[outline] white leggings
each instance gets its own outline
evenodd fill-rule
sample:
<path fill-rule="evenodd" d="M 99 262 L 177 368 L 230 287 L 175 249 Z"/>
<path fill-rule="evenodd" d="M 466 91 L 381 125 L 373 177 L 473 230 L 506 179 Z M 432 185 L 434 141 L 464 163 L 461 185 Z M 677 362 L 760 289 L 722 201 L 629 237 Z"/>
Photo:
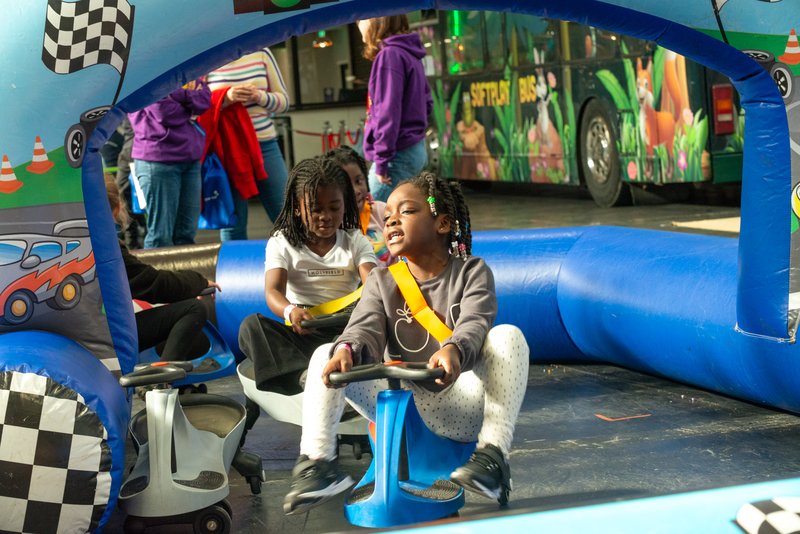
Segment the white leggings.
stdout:
<path fill-rule="evenodd" d="M 424 422 L 436 434 L 461 442 L 478 441 L 478 446 L 495 445 L 508 455 L 519 410 L 523 400 L 528 379 L 529 349 L 521 331 L 513 325 L 497 325 L 489 331 L 473 371 L 462 373 L 454 384 L 439 392 L 434 393 L 412 383 L 403 382 L 403 386 L 412 390 L 415 404 Z M 335 389 L 326 387 L 322 381 L 322 371 L 329 358 L 331 344 L 325 344 L 315 351 L 310 361 L 303 400 L 302 433 L 300 452 L 314 459 L 332 459 L 336 457 L 336 428 L 347 401 L 362 415 L 371 421 L 375 420 L 377 393 L 389 388 L 386 379 L 350 383 L 346 387 Z"/>

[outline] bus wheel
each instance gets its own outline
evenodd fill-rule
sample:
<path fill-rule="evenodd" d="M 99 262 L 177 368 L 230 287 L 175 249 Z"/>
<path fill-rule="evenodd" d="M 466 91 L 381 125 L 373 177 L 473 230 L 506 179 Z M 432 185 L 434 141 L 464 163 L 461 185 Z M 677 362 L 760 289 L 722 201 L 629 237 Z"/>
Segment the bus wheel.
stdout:
<path fill-rule="evenodd" d="M 610 207 L 630 204 L 632 198 L 628 185 L 623 182 L 621 177 L 616 135 L 606 112 L 602 104 L 596 100 L 590 100 L 586 107 L 581 121 L 580 138 L 580 151 L 582 178 L 595 202 L 599 207 Z"/>
<path fill-rule="evenodd" d="M 426 169 L 436 174 L 441 174 L 440 146 L 439 137 L 437 131 L 433 128 L 428 128 L 425 134 L 425 142 L 428 161 Z"/>

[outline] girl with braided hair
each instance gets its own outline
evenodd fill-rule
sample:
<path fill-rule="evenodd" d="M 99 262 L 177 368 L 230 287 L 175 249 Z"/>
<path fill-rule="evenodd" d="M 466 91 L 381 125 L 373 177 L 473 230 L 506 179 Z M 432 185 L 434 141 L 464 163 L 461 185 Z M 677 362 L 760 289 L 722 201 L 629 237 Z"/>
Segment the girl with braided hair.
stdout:
<path fill-rule="evenodd" d="M 527 385 L 529 349 L 519 328 L 509 325 L 492 326 L 498 309 L 492 272 L 482 259 L 471 255 L 471 232 L 469 212 L 457 182 L 448 182 L 428 172 L 399 185 L 387 199 L 384 234 L 390 253 L 407 261 L 374 270 L 367 279 L 361 298 L 337 344 L 322 345 L 312 354 L 304 396 L 301 454 L 294 469 L 291 488 L 284 501 L 284 511 L 290 514 L 304 511 L 337 494 L 353 483 L 351 478 L 340 473 L 336 465 L 336 425 L 347 401 L 367 419 L 375 421 L 377 393 L 388 388 L 384 380 L 357 382 L 333 389 L 328 378 L 331 372 L 347 372 L 355 365 L 392 360 L 419 362 L 444 369 L 444 376 L 432 383 L 403 383 L 413 392 L 415 404 L 427 427 L 441 436 L 463 442 L 477 441 L 477 448 L 467 463 L 449 475 L 453 482 L 505 504 L 512 485 L 508 460 L 516 420 Z M 428 320 L 412 314 L 404 296 L 410 278 L 438 319 Z"/>
<path fill-rule="evenodd" d="M 303 329 L 301 322 L 312 318 L 309 308 L 343 297 L 351 293 L 364 281 L 377 262 L 369 242 L 360 232 L 355 194 L 345 171 L 327 157 L 302 160 L 291 171 L 286 188 L 284 205 L 275 222 L 274 228 L 266 247 L 265 276 L 265 297 L 267 305 L 274 314 L 285 319 L 285 324 L 256 313 L 246 317 L 239 329 L 239 342 L 242 352 L 253 361 L 256 385 L 260 389 L 293 395 L 303 390 L 298 379 L 306 369 L 311 355 L 318 346 L 332 340 L 341 332 L 341 328 Z"/>
<path fill-rule="evenodd" d="M 397 260 L 390 254 L 383 238 L 383 217 L 386 204 L 373 198 L 369 191 L 367 179 L 367 162 L 351 147 L 343 145 L 329 151 L 325 155 L 341 166 L 349 176 L 354 190 L 358 206 L 360 225 L 361 230 L 371 243 L 380 265 L 388 266 Z"/>

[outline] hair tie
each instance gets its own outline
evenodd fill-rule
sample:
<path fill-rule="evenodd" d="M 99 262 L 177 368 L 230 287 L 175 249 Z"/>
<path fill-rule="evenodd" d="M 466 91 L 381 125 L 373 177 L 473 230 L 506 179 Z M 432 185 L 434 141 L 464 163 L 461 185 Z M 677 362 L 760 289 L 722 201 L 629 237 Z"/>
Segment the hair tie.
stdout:
<path fill-rule="evenodd" d="M 427 197 L 427 202 L 429 203 L 430 209 L 435 218 L 438 214 L 436 209 L 435 198 L 435 197 L 431 195 Z"/>

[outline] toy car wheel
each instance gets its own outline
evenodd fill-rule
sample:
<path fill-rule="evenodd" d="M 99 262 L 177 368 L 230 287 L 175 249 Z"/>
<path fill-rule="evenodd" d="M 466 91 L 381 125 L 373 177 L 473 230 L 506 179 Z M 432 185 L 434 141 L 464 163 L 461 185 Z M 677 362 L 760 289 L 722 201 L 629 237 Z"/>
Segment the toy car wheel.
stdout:
<path fill-rule="evenodd" d="M 195 518 L 194 525 L 194 530 L 195 534 L 226 534 L 230 532 L 231 526 L 231 518 L 227 511 L 221 506 L 217 505 L 213 505 L 198 512 Z"/>
<path fill-rule="evenodd" d="M 86 111 L 81 114 L 80 119 L 81 124 L 88 124 L 96 122 L 106 115 L 111 108 L 112 107 L 107 105 L 105 106 L 99 106 Z"/>
<path fill-rule="evenodd" d="M 85 128 L 79 124 L 75 124 L 69 128 L 65 136 L 64 144 L 65 152 L 65 156 L 70 167 L 77 168 L 81 166 L 87 139 Z"/>
<path fill-rule="evenodd" d="M 5 322 L 11 325 L 18 325 L 27 322 L 32 316 L 34 309 L 34 299 L 27 291 L 19 290 L 10 295 L 4 307 L 4 318 Z"/>
<path fill-rule="evenodd" d="M 771 69 L 770 73 L 777 86 L 782 97 L 785 102 L 788 102 L 793 89 L 793 75 L 788 66 L 782 63 L 775 63 Z"/>
<path fill-rule="evenodd" d="M 215 504 L 219 506 L 220 506 L 226 510 L 228 514 L 232 519 L 233 516 L 233 512 L 232 507 L 231 507 L 229 502 L 225 499 L 224 499 Z"/>
<path fill-rule="evenodd" d="M 763 50 L 746 49 L 741 51 L 754 60 L 766 70 L 770 71 L 772 67 L 775 62 L 775 57 L 771 52 Z"/>
<path fill-rule="evenodd" d="M 250 486 L 251 494 L 256 495 L 261 494 L 261 485 L 262 481 L 260 476 L 247 476 L 246 479 Z"/>
<path fill-rule="evenodd" d="M 66 310 L 74 308 L 80 302 L 82 291 L 82 287 L 79 278 L 74 275 L 68 275 L 59 285 L 55 295 L 52 300 L 47 302 L 52 307 L 61 310 Z"/>

